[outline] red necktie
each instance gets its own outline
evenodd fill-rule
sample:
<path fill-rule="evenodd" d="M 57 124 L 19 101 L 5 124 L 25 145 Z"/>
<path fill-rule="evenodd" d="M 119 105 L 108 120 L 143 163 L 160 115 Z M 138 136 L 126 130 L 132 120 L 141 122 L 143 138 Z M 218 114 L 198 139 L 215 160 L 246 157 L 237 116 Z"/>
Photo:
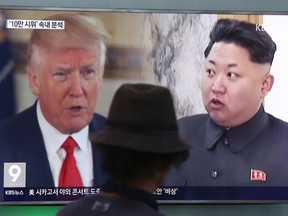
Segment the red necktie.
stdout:
<path fill-rule="evenodd" d="M 62 145 L 61 147 L 65 149 L 66 153 L 66 156 L 63 162 L 60 173 L 59 180 L 59 187 L 81 187 L 83 186 L 80 174 L 78 169 L 76 165 L 76 160 L 74 156 L 74 150 L 77 145 L 77 144 L 71 136 L 70 135 Z"/>

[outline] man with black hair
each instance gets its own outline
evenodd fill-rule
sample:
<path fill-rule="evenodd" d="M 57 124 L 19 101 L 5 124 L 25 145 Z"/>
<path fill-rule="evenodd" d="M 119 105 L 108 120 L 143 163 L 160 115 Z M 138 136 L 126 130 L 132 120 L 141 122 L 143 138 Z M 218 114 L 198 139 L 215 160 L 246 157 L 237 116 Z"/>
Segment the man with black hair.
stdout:
<path fill-rule="evenodd" d="M 124 84 L 116 92 L 111 105 L 105 129 L 96 133 L 92 134 L 91 139 L 92 143 L 99 147 L 101 155 L 101 164 L 103 172 L 107 175 L 109 179 L 101 188 L 99 194 L 90 196 L 72 203 L 68 205 L 58 213 L 58 216 L 96 215 L 115 216 L 131 215 L 144 216 L 162 215 L 157 210 L 157 204 L 152 194 L 161 184 L 167 170 L 173 165 L 178 165 L 188 158 L 190 145 L 181 140 L 179 136 L 172 96 L 167 88 L 148 84 Z"/>
<path fill-rule="evenodd" d="M 184 139 L 192 142 L 195 146 L 190 152 L 190 157 L 183 165 L 180 173 L 175 172 L 178 177 L 183 177 L 186 186 L 282 186 L 288 184 L 288 172 L 284 165 L 287 161 L 288 149 L 288 124 L 264 111 L 264 99 L 273 86 L 274 77 L 269 73 L 276 49 L 276 45 L 266 31 L 257 31 L 256 25 L 248 22 L 231 19 L 219 19 L 210 33 L 210 41 L 205 51 L 205 70 L 202 81 L 202 92 L 203 102 L 208 114 L 203 114 L 186 117 L 179 120 L 179 128 L 180 134 Z M 169 177 L 166 182 L 169 184 Z"/>

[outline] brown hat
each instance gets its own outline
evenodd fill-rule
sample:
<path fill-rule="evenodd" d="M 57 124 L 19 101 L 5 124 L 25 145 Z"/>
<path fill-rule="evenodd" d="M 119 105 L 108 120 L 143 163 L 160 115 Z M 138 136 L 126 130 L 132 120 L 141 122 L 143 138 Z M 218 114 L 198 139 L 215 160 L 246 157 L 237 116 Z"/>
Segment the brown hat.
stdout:
<path fill-rule="evenodd" d="M 91 143 L 115 146 L 146 152 L 157 153 L 172 153 L 186 150 L 192 146 L 180 139 L 179 135 L 173 101 L 170 91 L 165 87 L 148 84 L 123 84 L 116 92 L 113 99 L 108 116 L 105 129 L 91 134 Z"/>

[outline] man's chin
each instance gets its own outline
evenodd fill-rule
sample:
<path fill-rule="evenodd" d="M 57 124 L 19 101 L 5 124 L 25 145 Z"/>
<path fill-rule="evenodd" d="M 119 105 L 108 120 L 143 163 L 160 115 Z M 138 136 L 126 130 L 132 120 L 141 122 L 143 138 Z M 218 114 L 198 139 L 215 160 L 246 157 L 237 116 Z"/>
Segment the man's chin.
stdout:
<path fill-rule="evenodd" d="M 76 123 L 72 123 L 70 124 L 63 130 L 66 131 L 65 134 L 71 134 L 76 133 L 80 131 L 88 125 L 90 123 L 80 123 L 82 124 Z"/>
<path fill-rule="evenodd" d="M 209 114 L 211 119 L 217 124 L 221 126 L 225 126 L 226 121 L 227 123 L 227 118 L 225 118 L 222 116 L 216 115 L 212 113 Z"/>

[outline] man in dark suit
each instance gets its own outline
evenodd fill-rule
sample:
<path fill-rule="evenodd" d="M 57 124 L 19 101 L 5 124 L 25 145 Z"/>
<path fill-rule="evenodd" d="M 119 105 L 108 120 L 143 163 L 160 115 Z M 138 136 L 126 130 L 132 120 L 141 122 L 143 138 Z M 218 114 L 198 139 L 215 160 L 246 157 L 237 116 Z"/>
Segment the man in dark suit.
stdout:
<path fill-rule="evenodd" d="M 0 132 L 1 130 L 1 143 L 10 143 L 7 145 L 3 146 L 4 153 L 1 159 L 4 162 L 25 162 L 27 167 L 26 174 L 27 177 L 26 182 L 26 187 L 30 188 L 37 187 L 53 187 L 55 186 L 49 163 L 43 139 L 37 118 L 36 111 L 36 105 L 33 106 L 5 122 L 1 123 Z M 94 164 L 93 169 L 94 176 L 97 176 L 93 180 L 93 185 L 101 185 L 105 178 L 100 173 L 98 153 L 92 146 Z M 89 125 L 89 133 L 102 129 L 105 122 L 106 121 L 104 117 L 98 114 L 94 114 L 92 120 Z M 3 176 L 3 172 L 1 172 L 1 176 Z M 17 135 L 14 134 L 16 130 Z"/>
<path fill-rule="evenodd" d="M 59 14 L 48 17 L 47 22 L 54 20 L 58 27 L 65 27 L 61 29 L 49 29 L 33 30 L 30 40 L 28 50 L 27 72 L 30 86 L 37 99 L 34 105 L 21 113 L 1 123 L 0 128 L 1 167 L 0 172 L 1 182 L 4 174 L 4 185 L 15 187 L 21 166 L 17 164 L 13 167 L 13 163 L 26 163 L 26 187 L 83 187 L 98 186 L 102 184 L 105 178 L 98 167 L 98 153 L 89 141 L 89 132 L 99 130 L 104 126 L 105 118 L 98 114 L 94 114 L 98 92 L 101 84 L 105 61 L 107 33 L 101 23 L 94 17 L 72 13 L 70 14 Z M 3 163 L 11 163 L 5 165 L 3 170 Z M 73 175 L 69 172 L 73 170 Z"/>
<path fill-rule="evenodd" d="M 173 174 L 182 179 L 182 185 L 191 186 L 288 186 L 288 171 L 284 165 L 287 161 L 288 149 L 288 124 L 265 112 L 263 104 L 265 96 L 270 92 L 274 79 L 270 72 L 271 66 L 276 49 L 276 45 L 266 31 L 257 31 L 256 24 L 230 19 L 222 19 L 217 21 L 210 34 L 210 42 L 205 51 L 205 71 L 202 82 L 202 90 L 203 102 L 208 114 L 203 114 L 186 117 L 179 120 L 179 128 L 181 136 L 195 145 L 191 150 L 189 158 L 180 169 Z M 166 184 L 173 184 L 171 179 L 167 178 Z"/>

